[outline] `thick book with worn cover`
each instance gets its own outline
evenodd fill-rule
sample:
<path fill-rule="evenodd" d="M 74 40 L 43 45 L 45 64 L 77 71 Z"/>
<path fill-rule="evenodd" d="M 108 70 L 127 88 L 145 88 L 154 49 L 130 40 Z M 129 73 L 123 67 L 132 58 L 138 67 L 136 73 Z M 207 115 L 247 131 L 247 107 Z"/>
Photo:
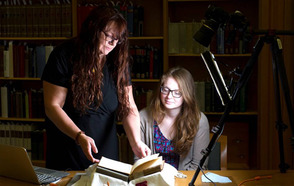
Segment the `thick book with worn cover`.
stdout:
<path fill-rule="evenodd" d="M 102 157 L 97 167 L 96 172 L 109 176 L 120 179 L 124 181 L 128 181 L 141 177 L 152 174 L 158 172 L 160 172 L 163 168 L 164 164 L 164 160 L 162 158 L 159 154 L 154 154 L 141 159 L 140 159 L 132 165 L 118 161 L 106 158 L 107 157 Z"/>

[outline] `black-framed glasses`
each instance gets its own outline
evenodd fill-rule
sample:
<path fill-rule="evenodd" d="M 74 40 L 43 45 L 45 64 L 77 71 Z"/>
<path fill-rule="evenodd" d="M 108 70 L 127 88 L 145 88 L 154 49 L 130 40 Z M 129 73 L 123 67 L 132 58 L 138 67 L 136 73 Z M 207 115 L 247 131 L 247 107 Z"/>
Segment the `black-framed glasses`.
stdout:
<path fill-rule="evenodd" d="M 172 90 L 167 87 L 161 86 L 160 89 L 161 93 L 165 95 L 168 95 L 170 92 L 171 94 L 174 98 L 179 98 L 183 95 L 182 94 L 179 90 Z"/>
<path fill-rule="evenodd" d="M 104 31 L 102 31 L 106 37 L 106 39 L 105 39 L 108 43 L 115 44 L 121 44 L 121 40 L 118 39 L 113 37 L 114 36 L 111 36 Z"/>

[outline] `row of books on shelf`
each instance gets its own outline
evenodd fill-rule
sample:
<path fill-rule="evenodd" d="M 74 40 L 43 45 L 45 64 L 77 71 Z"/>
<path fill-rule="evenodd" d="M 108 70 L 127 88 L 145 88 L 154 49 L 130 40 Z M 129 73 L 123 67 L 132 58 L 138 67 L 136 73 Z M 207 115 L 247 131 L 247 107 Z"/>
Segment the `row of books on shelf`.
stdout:
<path fill-rule="evenodd" d="M 43 89 L 26 89 L 26 90 L 14 88 L 12 85 L 1 86 L 1 117 L 8 118 L 8 117 L 17 118 L 45 118 L 44 104 L 43 93 Z"/>
<path fill-rule="evenodd" d="M 32 160 L 45 160 L 46 156 L 46 146 L 47 142 L 46 131 L 41 123 L 14 122 L 2 121 L 0 123 L 0 144 L 4 144 L 8 145 L 19 146 L 26 148 L 28 153 Z M 134 156 L 127 137 L 125 133 L 117 133 L 119 145 L 119 160 L 126 163 L 133 163 Z"/>
<path fill-rule="evenodd" d="M 37 1 L 25 0 L 21 1 L 5 0 L 0 0 L 0 37 L 72 37 L 72 5 L 70 0 L 44 0 Z"/>
<path fill-rule="evenodd" d="M 221 100 L 216 90 L 214 83 L 210 81 L 197 81 L 196 83 L 195 81 L 195 86 L 196 98 L 201 111 L 206 112 L 220 112 L 224 111 L 224 107 L 221 102 Z M 236 98 L 234 102 L 234 104 L 231 111 L 234 112 L 245 112 L 247 108 L 246 107 L 247 97 L 246 86 L 242 87 L 239 94 Z M 234 85 L 237 83 L 233 83 L 233 84 L 229 90 L 231 96 L 234 90 Z"/>
<path fill-rule="evenodd" d="M 231 31 L 229 27 L 223 28 L 219 27 L 216 33 L 212 38 L 212 40 L 209 46 L 205 47 L 193 39 L 194 34 L 201 28 L 202 24 L 201 22 L 169 22 L 169 37 L 168 52 L 171 54 L 199 54 L 209 49 L 212 53 L 223 54 L 243 54 L 252 52 L 250 48 L 251 44 L 247 37 L 244 37 L 248 35 L 243 34 L 237 30 L 234 31 L 235 37 L 232 37 L 230 42 L 226 42 L 228 38 Z"/>
<path fill-rule="evenodd" d="M 0 121 L 0 143 L 3 144 L 16 146 L 20 146 L 26 148 L 29 155 L 32 160 L 45 160 L 46 150 L 46 134 L 45 130 L 40 127 L 41 124 L 35 123 L 10 122 L 8 122 L 2 121 L 1 123 Z"/>
<path fill-rule="evenodd" d="M 134 36 L 143 36 L 144 15 L 144 9 L 143 5 L 135 4 L 131 1 L 110 1 L 109 4 L 116 8 L 119 12 L 123 15 L 127 22 L 127 26 L 129 34 L 129 36 L 133 37 Z M 80 30 L 83 22 L 88 15 L 96 6 L 95 4 L 91 4 L 87 3 L 88 4 L 80 4 L 77 9 L 78 19 L 78 30 Z"/>
<path fill-rule="evenodd" d="M 251 53 L 252 51 L 252 44 L 253 42 L 251 36 L 249 38 L 249 34 L 243 33 L 238 30 L 233 29 L 228 25 L 227 27 L 223 28 L 224 27 L 219 27 L 215 35 L 212 39 L 210 46 L 211 52 L 218 54 L 242 54 Z"/>
<path fill-rule="evenodd" d="M 43 72 L 46 63 L 50 54 L 55 46 L 49 45 L 36 45 L 28 44 L 24 42 L 8 41 L 3 41 L 0 45 L 0 77 L 36 77 L 40 78 Z"/>
<path fill-rule="evenodd" d="M 153 46 L 147 45 L 145 46 L 130 46 L 130 54 L 132 58 L 132 78 L 139 79 L 158 79 L 160 78 L 163 71 L 163 67 L 162 52 L 157 48 Z"/>

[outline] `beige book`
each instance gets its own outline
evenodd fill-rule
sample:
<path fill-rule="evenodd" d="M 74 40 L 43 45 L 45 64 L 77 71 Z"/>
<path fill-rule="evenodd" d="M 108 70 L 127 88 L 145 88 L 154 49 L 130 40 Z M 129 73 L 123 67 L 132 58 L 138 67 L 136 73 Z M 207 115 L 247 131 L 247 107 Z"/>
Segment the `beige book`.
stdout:
<path fill-rule="evenodd" d="M 160 172 L 163 168 L 164 164 L 164 160 L 162 158 L 159 154 L 154 154 L 141 159 L 140 159 L 132 165 L 127 163 L 125 163 L 107 158 L 103 156 L 98 164 L 96 172 L 110 176 L 121 179 L 125 181 L 129 180 L 128 181 L 141 177 L 158 172 Z"/>

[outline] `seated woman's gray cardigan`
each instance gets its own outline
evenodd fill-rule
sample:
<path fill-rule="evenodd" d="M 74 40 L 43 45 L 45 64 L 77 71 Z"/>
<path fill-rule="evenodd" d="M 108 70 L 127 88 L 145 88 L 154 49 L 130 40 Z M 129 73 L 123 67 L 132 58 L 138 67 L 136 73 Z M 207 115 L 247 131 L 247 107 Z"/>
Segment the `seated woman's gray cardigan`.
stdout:
<path fill-rule="evenodd" d="M 209 124 L 206 116 L 201 112 L 201 117 L 199 123 L 198 131 L 194 139 L 190 150 L 186 156 L 180 156 L 180 158 L 178 170 L 196 170 L 199 163 L 203 156 L 201 153 L 202 149 L 205 149 L 208 145 L 210 140 L 209 137 Z M 153 135 L 154 130 L 153 125 L 154 125 L 154 121 L 149 112 L 148 113 L 146 108 L 140 111 L 141 133 L 141 139 L 151 150 L 152 154 L 156 153 L 155 150 L 153 143 L 154 133 Z M 206 169 L 208 160 L 208 158 L 207 158 L 203 166 L 204 169 Z M 135 161 L 139 158 L 135 156 Z"/>

